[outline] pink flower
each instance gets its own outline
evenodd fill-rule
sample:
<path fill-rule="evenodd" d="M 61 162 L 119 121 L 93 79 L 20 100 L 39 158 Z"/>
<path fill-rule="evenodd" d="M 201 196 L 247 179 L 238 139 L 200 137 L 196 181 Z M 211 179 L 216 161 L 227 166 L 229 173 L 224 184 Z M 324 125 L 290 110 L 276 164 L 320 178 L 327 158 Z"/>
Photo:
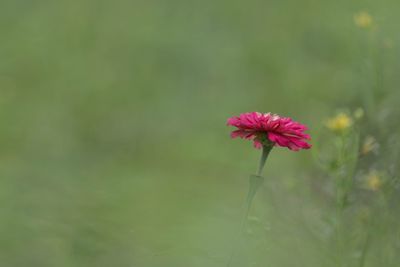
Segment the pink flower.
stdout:
<path fill-rule="evenodd" d="M 301 149 L 308 149 L 312 146 L 305 141 L 311 139 L 310 135 L 303 133 L 308 129 L 306 126 L 294 121 L 290 118 L 285 117 L 281 117 L 275 114 L 267 113 L 252 112 L 248 113 L 244 113 L 239 116 L 235 116 L 228 119 L 227 125 L 239 128 L 231 133 L 231 137 L 234 138 L 239 137 L 245 139 L 253 140 L 255 148 L 260 148 L 264 145 L 272 144 L 277 146 L 286 147 L 292 150 L 297 151 Z"/>

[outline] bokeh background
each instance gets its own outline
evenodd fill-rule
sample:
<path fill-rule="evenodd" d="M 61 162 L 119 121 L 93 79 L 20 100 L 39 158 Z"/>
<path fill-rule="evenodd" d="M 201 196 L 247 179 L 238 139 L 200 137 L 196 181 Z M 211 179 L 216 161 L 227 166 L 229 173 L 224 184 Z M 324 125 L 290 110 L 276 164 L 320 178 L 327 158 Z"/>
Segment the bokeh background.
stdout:
<path fill-rule="evenodd" d="M 340 110 L 351 113 L 359 107 L 365 111 L 361 137 L 371 133 L 381 144 L 380 152 L 363 165 L 366 173 L 372 164 L 396 174 L 396 161 L 399 105 L 399 0 L 367 1 L 318 1 L 314 0 L 186 1 L 136 0 L 99 1 L 87 0 L 38 1 L 7 0 L 0 3 L 0 195 L 0 266 L 11 267 L 89 266 L 178 267 L 226 266 L 235 243 L 240 243 L 232 266 L 336 266 L 328 256 L 331 250 L 330 230 L 323 219 L 334 213 L 330 200 L 320 189 L 324 174 L 318 167 L 313 150 L 295 153 L 283 148 L 272 151 L 265 170 L 266 183 L 255 199 L 243 241 L 238 240 L 243 203 L 248 189 L 248 176 L 256 170 L 260 151 L 253 149 L 250 142 L 230 139 L 226 118 L 247 111 L 272 112 L 291 117 L 309 126 L 314 143 L 330 141 L 319 137 L 326 120 Z M 364 266 L 399 266 L 399 231 L 396 221 L 400 214 L 394 200 L 389 208 L 383 209 L 388 217 L 373 240 Z M 355 25 L 353 16 L 363 9 L 373 17 L 373 25 L 367 29 Z M 356 266 L 360 252 L 356 245 L 349 255 L 352 260 L 341 266 Z M 375 217 L 373 208 L 365 205 Z"/>

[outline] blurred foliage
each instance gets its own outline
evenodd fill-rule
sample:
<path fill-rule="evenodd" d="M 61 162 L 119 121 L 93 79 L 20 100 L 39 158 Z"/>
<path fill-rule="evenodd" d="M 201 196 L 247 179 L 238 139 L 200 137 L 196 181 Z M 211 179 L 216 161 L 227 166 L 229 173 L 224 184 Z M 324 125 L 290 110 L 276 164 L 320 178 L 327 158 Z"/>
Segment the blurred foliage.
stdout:
<path fill-rule="evenodd" d="M 225 121 L 230 116 L 249 111 L 273 112 L 292 117 L 308 125 L 317 147 L 329 147 L 330 159 L 336 171 L 327 169 L 307 151 L 295 153 L 275 148 L 267 163 L 264 187 L 255 200 L 241 252 L 236 256 L 237 266 L 398 266 L 400 245 L 398 176 L 399 172 L 399 59 L 398 13 L 400 2 L 394 0 L 372 1 L 256 0 L 248 1 L 94 1 L 90 0 L 48 1 L 5 0 L 0 3 L 0 29 L 2 36 L 0 47 L 0 175 L 0 266 L 66 266 L 209 267 L 226 265 L 239 227 L 242 206 L 248 186 L 247 175 L 256 170 L 259 154 L 248 141 L 230 140 Z M 338 224 L 334 181 L 344 168 L 335 157 L 335 133 L 326 133 L 325 120 L 338 112 L 350 113 L 360 107 L 366 112 L 356 127 L 361 146 L 370 135 L 380 147 L 358 158 L 353 175 L 348 175 L 353 182 L 341 215 L 340 243 L 343 256 L 339 265 L 335 228 Z M 374 170 L 382 180 L 379 190 L 365 189 L 365 179 Z M 368 27 L 356 27 L 354 14 L 367 14 L 372 17 Z"/>

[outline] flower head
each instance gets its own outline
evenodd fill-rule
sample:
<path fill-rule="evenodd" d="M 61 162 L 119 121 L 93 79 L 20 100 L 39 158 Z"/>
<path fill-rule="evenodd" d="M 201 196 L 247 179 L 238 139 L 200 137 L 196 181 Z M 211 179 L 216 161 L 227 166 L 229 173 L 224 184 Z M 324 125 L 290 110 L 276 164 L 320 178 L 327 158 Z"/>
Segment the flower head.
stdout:
<path fill-rule="evenodd" d="M 364 11 L 362 11 L 354 15 L 354 21 L 357 26 L 361 28 L 368 28 L 372 26 L 373 20 L 371 16 L 368 12 Z"/>
<path fill-rule="evenodd" d="M 371 152 L 375 152 L 378 150 L 379 146 L 379 145 L 374 137 L 370 136 L 367 136 L 361 148 L 361 153 L 362 155 L 366 155 L 370 153 Z"/>
<path fill-rule="evenodd" d="M 275 145 L 289 148 L 291 150 L 297 151 L 301 149 L 308 149 L 312 146 L 305 141 L 310 139 L 309 135 L 303 132 L 308 129 L 306 126 L 294 121 L 290 118 L 285 117 L 281 117 L 275 114 L 269 113 L 250 112 L 229 118 L 227 122 L 227 125 L 239 128 L 231 133 L 231 137 L 234 138 L 239 137 L 245 139 L 253 140 L 255 148 L 261 148 L 263 145 L 268 146 Z"/>
<path fill-rule="evenodd" d="M 341 132 L 349 128 L 353 123 L 353 121 L 351 117 L 344 113 L 339 113 L 338 115 L 332 118 L 327 121 L 326 125 L 330 130 L 338 132 Z"/>
<path fill-rule="evenodd" d="M 375 171 L 372 171 L 367 175 L 366 180 L 366 188 L 373 191 L 378 191 L 382 186 L 382 179 L 380 175 Z"/>

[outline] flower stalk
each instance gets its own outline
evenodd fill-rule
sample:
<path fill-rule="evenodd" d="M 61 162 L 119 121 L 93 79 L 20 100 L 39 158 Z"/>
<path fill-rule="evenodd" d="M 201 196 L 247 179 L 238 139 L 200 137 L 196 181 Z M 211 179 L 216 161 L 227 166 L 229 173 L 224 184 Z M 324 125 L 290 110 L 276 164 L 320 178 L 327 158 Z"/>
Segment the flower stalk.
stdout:
<path fill-rule="evenodd" d="M 268 143 L 266 146 L 264 143 L 263 147 L 259 165 L 258 170 L 256 175 L 250 175 L 249 180 L 249 189 L 247 195 L 241 222 L 240 230 L 239 234 L 238 239 L 234 248 L 233 249 L 227 265 L 227 267 L 230 267 L 235 253 L 239 248 L 241 244 L 241 239 L 245 229 L 250 209 L 254 198 L 258 190 L 262 185 L 264 181 L 264 177 L 260 176 L 264 167 L 269 154 L 273 147 L 273 143 Z"/>
<path fill-rule="evenodd" d="M 273 144 L 269 144 L 267 145 L 263 145 L 262 154 L 260 160 L 259 167 L 257 172 L 257 176 L 261 176 L 264 166 L 269 154 L 273 147 Z"/>

